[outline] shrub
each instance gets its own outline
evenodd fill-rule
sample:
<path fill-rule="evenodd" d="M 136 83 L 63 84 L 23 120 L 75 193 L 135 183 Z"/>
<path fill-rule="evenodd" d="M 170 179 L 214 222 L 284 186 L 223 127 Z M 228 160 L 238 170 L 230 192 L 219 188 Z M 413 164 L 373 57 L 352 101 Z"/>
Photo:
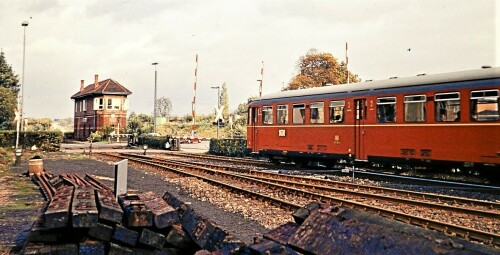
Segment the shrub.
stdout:
<path fill-rule="evenodd" d="M 29 148 L 35 145 L 41 150 L 48 151 L 59 151 L 61 143 L 63 139 L 63 133 L 59 131 L 42 131 L 38 132 L 21 132 L 19 135 L 19 144 L 21 148 Z M 0 147 L 14 147 L 16 142 L 16 138 L 17 134 L 16 131 L 0 131 Z"/>
<path fill-rule="evenodd" d="M 148 145 L 148 148 L 165 149 L 165 144 L 168 140 L 171 137 L 169 136 L 140 136 L 139 139 L 138 143 L 141 145 L 146 144 Z"/>
<path fill-rule="evenodd" d="M 243 157 L 245 153 L 246 144 L 246 140 L 244 139 L 218 139 L 212 138 L 210 141 L 209 153 L 211 154 L 235 157 Z"/>

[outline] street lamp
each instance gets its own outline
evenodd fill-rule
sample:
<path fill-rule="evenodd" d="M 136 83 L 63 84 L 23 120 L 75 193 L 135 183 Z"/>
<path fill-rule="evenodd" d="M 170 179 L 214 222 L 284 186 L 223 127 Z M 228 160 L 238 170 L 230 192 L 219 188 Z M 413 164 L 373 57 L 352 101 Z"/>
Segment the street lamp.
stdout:
<path fill-rule="evenodd" d="M 20 85 L 21 92 L 21 96 L 19 97 L 18 104 L 19 118 L 16 127 L 17 131 L 16 138 L 16 160 L 15 164 L 18 165 L 20 164 L 21 156 L 22 152 L 22 148 L 19 148 L 19 136 L 20 130 L 24 130 L 23 117 L 23 110 L 24 90 L 24 86 L 25 64 L 25 60 L 26 32 L 26 28 L 30 22 L 26 21 L 22 21 L 22 25 L 24 29 L 23 48 L 23 59 L 22 76 L 21 87 Z"/>
<path fill-rule="evenodd" d="M 217 101 L 217 107 L 218 109 L 216 110 L 219 110 L 220 104 L 220 86 L 214 86 L 210 87 L 213 89 L 217 89 L 217 96 L 218 94 Z M 217 133 L 217 139 L 219 139 L 219 119 L 217 115 L 216 117 Z"/>
<path fill-rule="evenodd" d="M 154 95 L 154 133 L 158 132 L 157 131 L 157 119 L 156 121 L 157 115 L 157 71 L 156 67 L 159 63 L 157 62 L 155 62 L 151 64 L 155 66 L 155 78 Z"/>

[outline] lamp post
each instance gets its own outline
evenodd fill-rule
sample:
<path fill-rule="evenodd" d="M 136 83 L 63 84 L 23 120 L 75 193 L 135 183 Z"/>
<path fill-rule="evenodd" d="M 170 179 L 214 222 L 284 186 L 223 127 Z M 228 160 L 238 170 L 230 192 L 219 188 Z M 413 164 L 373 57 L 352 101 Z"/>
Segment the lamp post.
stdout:
<path fill-rule="evenodd" d="M 23 118 L 23 110 L 24 90 L 24 86 L 25 64 L 25 59 L 26 37 L 26 28 L 30 22 L 26 21 L 22 21 L 22 25 L 24 29 L 23 48 L 23 58 L 22 77 L 20 89 L 21 89 L 21 96 L 19 97 L 18 104 L 19 117 L 18 121 L 16 125 L 17 132 L 16 137 L 16 149 L 15 147 L 16 155 L 16 159 L 15 164 L 16 166 L 20 165 L 21 156 L 22 152 L 22 148 L 19 148 L 19 140 L 20 130 L 22 131 L 24 129 Z"/>
<path fill-rule="evenodd" d="M 217 107 L 219 111 L 220 103 L 220 86 L 214 86 L 210 87 L 213 89 L 217 89 Z M 219 139 L 219 119 L 217 115 L 216 117 L 217 133 L 217 139 Z"/>
<path fill-rule="evenodd" d="M 157 115 L 157 71 L 156 67 L 158 64 L 158 62 L 155 62 L 151 64 L 155 66 L 155 78 L 154 95 L 154 133 L 158 132 L 157 131 L 157 119 L 156 121 Z"/>

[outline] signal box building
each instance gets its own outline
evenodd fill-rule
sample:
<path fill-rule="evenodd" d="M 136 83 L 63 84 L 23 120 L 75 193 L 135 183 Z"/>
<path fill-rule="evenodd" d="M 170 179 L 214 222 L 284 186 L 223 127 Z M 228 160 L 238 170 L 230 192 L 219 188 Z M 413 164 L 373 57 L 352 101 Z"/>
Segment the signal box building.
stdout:
<path fill-rule="evenodd" d="M 70 97 L 74 100 L 74 136 L 75 140 L 86 140 L 92 132 L 98 131 L 103 132 L 103 127 L 108 126 L 114 128 L 115 134 L 121 134 L 125 130 L 127 121 L 128 100 L 127 96 L 133 93 L 113 79 L 107 79 L 102 81 L 98 81 L 98 75 L 95 75 L 95 82 L 85 87 L 84 80 L 81 80 L 80 91 Z"/>

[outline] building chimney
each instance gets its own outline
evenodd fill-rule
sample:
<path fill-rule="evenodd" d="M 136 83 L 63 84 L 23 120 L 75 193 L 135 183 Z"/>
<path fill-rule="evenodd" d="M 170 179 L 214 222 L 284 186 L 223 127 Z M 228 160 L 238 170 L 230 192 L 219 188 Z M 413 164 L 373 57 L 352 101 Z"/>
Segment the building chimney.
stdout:
<path fill-rule="evenodd" d="M 84 88 L 84 80 L 81 80 L 80 91 L 81 92 L 83 92 Z"/>
<path fill-rule="evenodd" d="M 98 87 L 98 74 L 95 74 L 95 78 L 94 89 Z"/>

